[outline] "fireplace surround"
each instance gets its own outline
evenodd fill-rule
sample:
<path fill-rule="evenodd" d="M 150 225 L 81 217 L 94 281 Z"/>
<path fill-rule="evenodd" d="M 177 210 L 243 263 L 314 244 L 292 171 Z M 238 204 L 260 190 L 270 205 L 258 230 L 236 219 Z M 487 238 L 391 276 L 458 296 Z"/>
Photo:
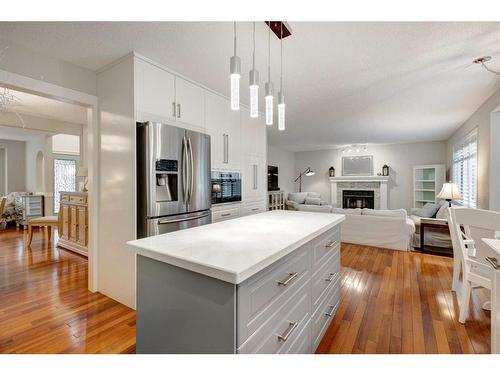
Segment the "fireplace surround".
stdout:
<path fill-rule="evenodd" d="M 370 191 L 374 192 L 374 209 L 388 209 L 388 187 L 389 177 L 385 176 L 340 176 L 338 177 L 333 177 L 329 178 L 330 182 L 331 193 L 330 197 L 332 206 L 338 208 L 343 208 L 343 190 L 357 190 Z"/>

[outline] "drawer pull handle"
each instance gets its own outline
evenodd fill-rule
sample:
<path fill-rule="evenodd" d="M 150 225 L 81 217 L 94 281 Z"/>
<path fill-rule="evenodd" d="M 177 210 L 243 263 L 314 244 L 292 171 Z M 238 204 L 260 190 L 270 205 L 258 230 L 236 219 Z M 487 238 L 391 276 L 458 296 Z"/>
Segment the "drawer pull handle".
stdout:
<path fill-rule="evenodd" d="M 258 206 L 257 208 L 253 208 L 252 211 L 256 211 L 260 209 Z"/>
<path fill-rule="evenodd" d="M 331 248 L 335 246 L 337 242 L 335 241 L 329 241 L 325 246 L 325 248 Z"/>
<path fill-rule="evenodd" d="M 496 258 L 492 257 L 486 257 L 486 262 L 487 260 L 494 269 L 499 269 L 500 267 Z"/>
<path fill-rule="evenodd" d="M 287 340 L 298 325 L 298 322 L 289 322 L 289 325 L 285 332 L 281 335 L 278 335 L 278 340 L 282 340 L 280 341 L 286 342 Z"/>
<path fill-rule="evenodd" d="M 231 213 L 223 213 L 225 214 L 221 214 L 221 217 L 231 216 Z"/>
<path fill-rule="evenodd" d="M 334 305 L 329 305 L 329 311 L 325 312 L 325 315 L 329 317 L 333 316 L 333 314 L 335 307 Z"/>
<path fill-rule="evenodd" d="M 335 277 L 337 273 L 330 273 L 328 278 L 325 279 L 325 281 L 329 282 L 333 281 L 333 280 Z"/>
<path fill-rule="evenodd" d="M 287 286 L 292 280 L 298 276 L 298 273 L 296 272 L 292 273 L 289 273 L 289 275 L 285 280 L 279 281 L 278 280 L 278 285 L 283 286 Z"/>

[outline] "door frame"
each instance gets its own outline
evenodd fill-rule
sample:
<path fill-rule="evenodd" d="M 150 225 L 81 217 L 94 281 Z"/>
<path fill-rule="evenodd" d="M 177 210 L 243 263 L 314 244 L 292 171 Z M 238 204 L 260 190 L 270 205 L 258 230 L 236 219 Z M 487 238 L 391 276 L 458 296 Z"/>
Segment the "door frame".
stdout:
<path fill-rule="evenodd" d="M 80 105 L 87 108 L 87 130 L 88 134 L 87 145 L 88 189 L 89 225 L 88 260 L 88 289 L 95 293 L 98 289 L 98 256 L 99 204 L 99 179 L 100 167 L 99 160 L 100 138 L 98 122 L 98 100 L 97 96 L 78 91 L 35 79 L 0 69 L 0 84 L 8 88 L 33 94 L 69 103 Z"/>

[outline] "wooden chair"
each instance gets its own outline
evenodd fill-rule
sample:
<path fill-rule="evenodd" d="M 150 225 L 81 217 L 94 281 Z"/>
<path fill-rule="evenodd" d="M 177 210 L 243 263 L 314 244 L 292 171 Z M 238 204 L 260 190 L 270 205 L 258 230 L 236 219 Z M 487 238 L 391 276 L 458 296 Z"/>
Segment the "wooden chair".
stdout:
<path fill-rule="evenodd" d="M 452 207 L 448 209 L 450 233 L 452 238 L 454 252 L 453 289 L 456 290 L 460 271 L 462 272 L 463 284 L 463 288 L 462 295 L 460 299 L 460 307 L 459 322 L 465 323 L 469 309 L 470 297 L 472 288 L 477 287 L 483 287 L 491 290 L 492 284 L 491 268 L 485 259 L 488 256 L 493 256 L 492 252 L 481 240 L 481 238 L 495 238 L 496 231 L 500 231 L 500 213 L 492 211 L 458 207 Z"/>
<path fill-rule="evenodd" d="M 46 216 L 37 218 L 30 219 L 28 223 L 28 246 L 30 246 L 32 242 L 33 232 L 33 227 L 48 227 L 48 241 L 51 242 L 51 235 L 54 227 L 58 227 L 59 223 L 58 216 Z"/>

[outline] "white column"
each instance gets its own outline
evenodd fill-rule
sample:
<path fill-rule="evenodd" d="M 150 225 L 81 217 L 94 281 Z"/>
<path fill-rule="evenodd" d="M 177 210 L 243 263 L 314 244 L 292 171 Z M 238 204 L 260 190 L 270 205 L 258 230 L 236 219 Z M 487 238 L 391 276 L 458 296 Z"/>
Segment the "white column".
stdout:
<path fill-rule="evenodd" d="M 330 199 L 331 204 L 333 207 L 337 207 L 337 182 L 336 182 L 332 180 L 330 181 L 331 187 L 330 191 L 331 195 L 331 201 Z"/>

